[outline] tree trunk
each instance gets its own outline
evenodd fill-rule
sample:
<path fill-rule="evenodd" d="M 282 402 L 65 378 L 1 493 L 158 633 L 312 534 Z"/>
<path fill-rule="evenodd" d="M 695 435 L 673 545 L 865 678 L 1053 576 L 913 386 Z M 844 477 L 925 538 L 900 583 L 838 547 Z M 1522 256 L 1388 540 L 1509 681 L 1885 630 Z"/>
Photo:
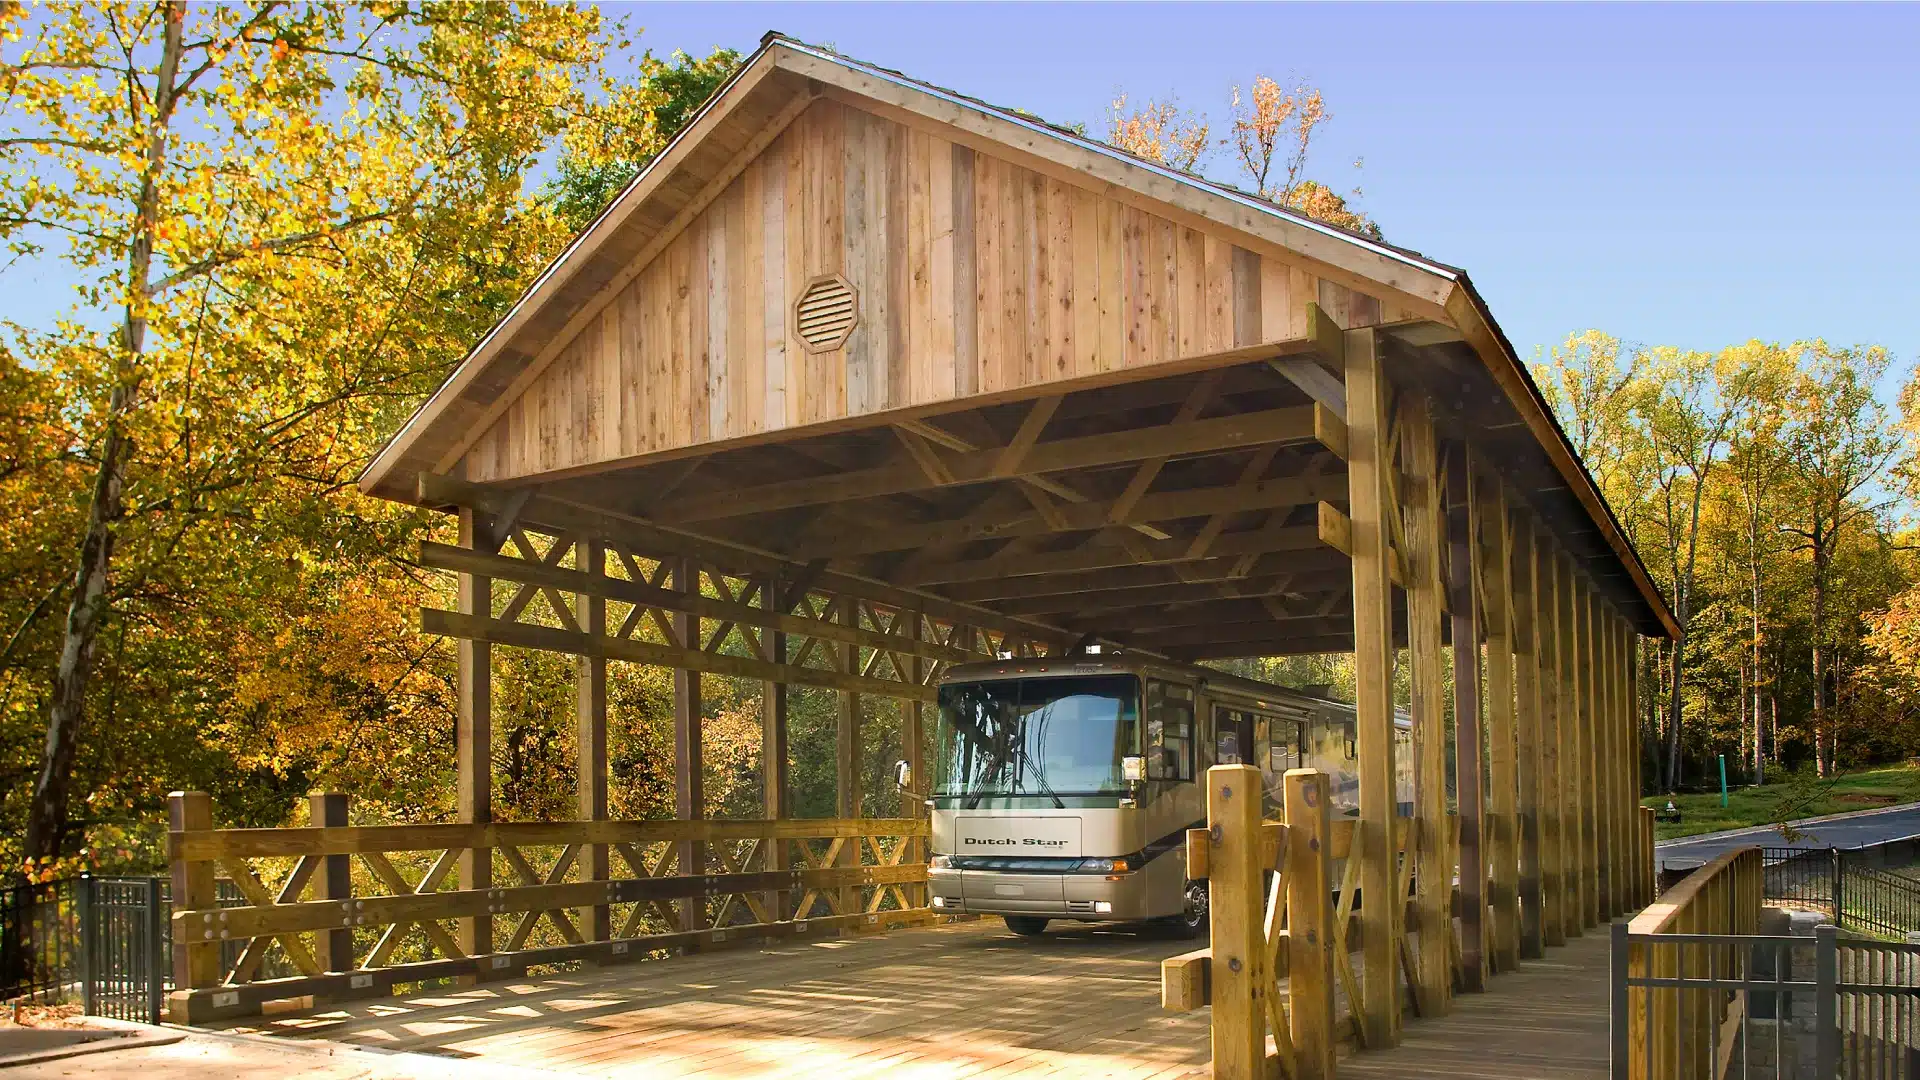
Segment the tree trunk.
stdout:
<path fill-rule="evenodd" d="M 1760 604 L 1760 584 L 1757 558 L 1752 564 L 1752 657 L 1753 679 L 1752 685 L 1753 751 L 1752 764 L 1754 785 L 1765 783 L 1765 755 L 1763 745 L 1762 716 L 1762 658 Z"/>
<path fill-rule="evenodd" d="M 1817 774 L 1823 778 L 1830 776 L 1832 769 L 1832 739 L 1828 724 L 1826 669 L 1828 659 L 1824 645 L 1824 621 L 1826 598 L 1826 558 L 1821 527 L 1817 519 L 1814 534 L 1814 548 L 1812 652 L 1812 676 L 1813 690 L 1812 723 L 1814 730 Z"/>
<path fill-rule="evenodd" d="M 1671 643 L 1668 717 L 1666 787 L 1668 793 L 1674 792 L 1682 780 L 1681 741 L 1682 707 L 1681 683 L 1682 665 L 1681 658 L 1687 637 L 1684 618 L 1681 622 L 1682 630 L 1680 636 Z"/>
<path fill-rule="evenodd" d="M 169 0 L 164 6 L 164 39 L 152 97 L 153 111 L 129 249 L 125 318 L 119 333 L 120 358 L 109 400 L 98 466 L 91 490 L 86 527 L 79 546 L 76 572 L 52 691 L 43 760 L 28 813 L 24 847 L 26 857 L 49 861 L 59 856 L 65 833 L 72 774 L 85 714 L 85 699 L 96 642 L 107 612 L 115 526 L 122 513 L 122 493 L 132 446 L 125 425 L 137 403 L 151 294 L 152 257 L 158 214 L 160 176 L 165 165 L 167 128 L 175 101 L 176 76 L 183 49 L 185 3 Z"/>

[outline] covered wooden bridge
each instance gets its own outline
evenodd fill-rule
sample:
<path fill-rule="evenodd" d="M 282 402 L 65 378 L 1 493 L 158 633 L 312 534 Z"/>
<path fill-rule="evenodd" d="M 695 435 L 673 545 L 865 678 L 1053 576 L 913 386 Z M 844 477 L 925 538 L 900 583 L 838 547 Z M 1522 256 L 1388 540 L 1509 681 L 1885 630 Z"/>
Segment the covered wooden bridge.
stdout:
<path fill-rule="evenodd" d="M 555 263 L 388 445 L 362 478 L 367 492 L 459 514 L 458 545 L 425 544 L 419 561 L 458 577 L 457 604 L 422 611 L 423 629 L 459 639 L 459 820 L 439 825 L 349 825 L 344 798 L 316 798 L 309 829 L 215 830 L 205 796 L 177 796 L 173 824 L 177 1019 L 206 1022 L 389 995 L 450 978 L 469 988 L 680 951 L 683 976 L 732 944 L 925 924 L 925 816 L 909 803 L 894 820 L 864 817 L 862 699 L 898 701 L 900 756 L 918 766 L 926 751 L 923 712 L 944 667 L 974 657 L 1059 655 L 1094 644 L 1185 660 L 1352 651 L 1357 673 L 1359 817 L 1327 823 L 1326 854 L 1352 854 L 1340 905 L 1313 915 L 1339 982 L 1274 990 L 1280 968 L 1254 963 L 1275 1011 L 1211 1019 L 1217 1066 L 1232 1073 L 1221 1024 L 1282 1036 L 1311 993 L 1369 1050 L 1394 1046 L 1410 1003 L 1422 1018 L 1651 895 L 1632 723 L 1632 641 L 1672 630 L 1671 616 L 1507 341 L 1462 272 L 1124 154 L 1062 129 L 773 35 L 674 142 Z M 578 811 L 575 821 L 495 822 L 493 657 L 502 648 L 577 656 Z M 614 661 L 673 669 L 675 820 L 610 820 L 607 670 Z M 760 684 L 762 818 L 704 819 L 702 686 L 715 677 Z M 789 691 L 833 695 L 837 709 L 836 818 L 793 818 L 787 742 Z M 1410 820 L 1395 809 L 1394 665 L 1409 665 L 1416 803 Z M 1207 1020 L 1153 1020 L 1204 1060 Z M 244 902 L 216 900 L 216 879 L 231 879 Z M 893 936 L 937 944 L 960 929 Z M 1352 903 L 1403 892 L 1408 905 Z M 787 963 L 779 952 L 725 963 Z"/>

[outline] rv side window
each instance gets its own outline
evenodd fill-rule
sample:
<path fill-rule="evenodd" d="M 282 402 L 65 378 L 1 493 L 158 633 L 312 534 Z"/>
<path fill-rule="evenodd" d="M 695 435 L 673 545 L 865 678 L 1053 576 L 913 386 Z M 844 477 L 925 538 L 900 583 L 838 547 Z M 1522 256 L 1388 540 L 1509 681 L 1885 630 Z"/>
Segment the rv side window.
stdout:
<path fill-rule="evenodd" d="M 1193 778 L 1194 706 L 1191 688 L 1149 679 L 1147 686 L 1147 712 L 1148 780 L 1189 781 Z"/>

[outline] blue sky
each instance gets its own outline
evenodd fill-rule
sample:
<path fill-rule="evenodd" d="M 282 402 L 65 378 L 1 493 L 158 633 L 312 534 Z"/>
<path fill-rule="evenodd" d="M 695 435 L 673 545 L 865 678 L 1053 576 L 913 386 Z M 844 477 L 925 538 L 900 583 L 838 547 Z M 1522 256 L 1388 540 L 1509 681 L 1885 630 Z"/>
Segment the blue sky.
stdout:
<path fill-rule="evenodd" d="M 1920 6 L 1445 6 L 1439 5 L 888 5 L 608 4 L 645 30 L 640 42 L 658 52 L 726 45 L 750 51 L 764 30 L 776 29 L 988 100 L 1103 132 L 1107 103 L 1122 88 L 1137 98 L 1169 94 L 1224 121 L 1229 86 L 1259 73 L 1300 76 L 1321 87 L 1335 118 L 1316 147 L 1313 172 L 1337 188 L 1363 187 L 1362 205 L 1393 240 L 1468 271 L 1522 354 L 1593 326 L 1631 341 L 1706 349 L 1751 338 L 1886 344 L 1905 365 L 1920 349 L 1920 62 Z"/>
<path fill-rule="evenodd" d="M 1229 86 L 1262 73 L 1318 84 L 1335 116 L 1316 146 L 1312 173 L 1339 189 L 1363 187 L 1361 203 L 1393 241 L 1468 270 L 1522 355 L 1593 326 L 1634 342 L 1708 349 L 1751 338 L 1885 344 L 1905 368 L 1920 351 L 1920 193 L 1914 180 L 1920 167 L 1920 6 L 1853 6 L 1033 5 L 607 4 L 643 30 L 639 43 L 660 52 L 752 47 L 772 28 L 999 103 L 1100 132 L 1113 95 L 1167 96 L 1225 121 Z M 18 267 L 0 278 L 0 315 L 42 325 L 72 297 L 64 267 Z"/>

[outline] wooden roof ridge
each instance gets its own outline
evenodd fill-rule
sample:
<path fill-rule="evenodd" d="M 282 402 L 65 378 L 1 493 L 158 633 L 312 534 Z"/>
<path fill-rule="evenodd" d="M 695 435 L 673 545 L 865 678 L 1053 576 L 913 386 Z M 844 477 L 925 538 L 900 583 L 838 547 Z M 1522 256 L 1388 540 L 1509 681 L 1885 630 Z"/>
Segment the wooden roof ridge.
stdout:
<path fill-rule="evenodd" d="M 825 97 L 905 122 L 938 125 L 959 141 L 1027 166 L 1074 177 L 1074 182 L 1188 222 L 1233 233 L 1248 248 L 1301 264 L 1326 279 L 1378 297 L 1384 294 L 1412 312 L 1453 327 L 1479 356 L 1627 572 L 1660 628 L 1678 634 L 1672 613 L 1535 382 L 1465 272 L 1403 247 L 1309 218 L 1246 192 L 1150 161 L 1027 113 L 996 105 L 774 32 L 764 36 L 760 46 L 582 233 L 563 249 L 369 462 L 358 480 L 363 492 L 416 503 L 420 476 L 447 472 L 614 292 L 811 102 Z M 731 148 L 712 138 L 736 114 L 759 133 Z M 647 212 L 669 218 L 648 231 Z"/>

